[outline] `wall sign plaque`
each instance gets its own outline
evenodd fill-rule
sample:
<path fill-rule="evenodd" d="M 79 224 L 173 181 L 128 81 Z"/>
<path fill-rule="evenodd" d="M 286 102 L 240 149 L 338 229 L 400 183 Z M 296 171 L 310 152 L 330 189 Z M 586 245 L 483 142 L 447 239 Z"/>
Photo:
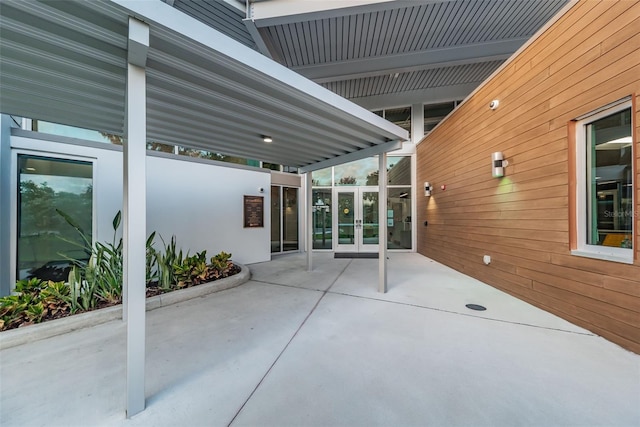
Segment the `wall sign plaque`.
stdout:
<path fill-rule="evenodd" d="M 257 228 L 264 227 L 264 198 L 261 196 L 250 196 L 244 195 L 244 228 Z"/>

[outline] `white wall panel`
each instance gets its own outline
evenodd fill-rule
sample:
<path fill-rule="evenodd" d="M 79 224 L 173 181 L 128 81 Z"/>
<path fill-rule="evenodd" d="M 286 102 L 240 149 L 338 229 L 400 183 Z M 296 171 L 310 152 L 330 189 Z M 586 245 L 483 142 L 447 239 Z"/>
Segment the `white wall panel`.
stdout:
<path fill-rule="evenodd" d="M 223 250 L 232 253 L 235 261 L 245 264 L 270 260 L 270 171 L 240 169 L 181 159 L 147 156 L 147 235 L 152 231 L 157 231 L 167 243 L 174 234 L 180 247 L 193 253 L 206 249 L 209 257 Z M 11 143 L 13 152 L 27 152 L 38 155 L 94 160 L 95 226 L 94 232 L 97 241 L 111 241 L 113 234 L 111 223 L 116 212 L 122 209 L 122 153 L 118 147 L 106 145 L 102 149 L 99 143 L 85 143 L 69 138 L 48 136 L 44 139 L 36 139 L 20 136 L 12 136 Z M 264 228 L 243 228 L 243 195 L 261 195 L 265 197 Z M 156 237 L 156 249 L 162 248 L 162 242 Z M 62 143 L 48 139 L 70 141 L 73 143 Z M 264 189 L 264 193 L 259 192 L 260 187 Z"/>
<path fill-rule="evenodd" d="M 156 230 L 168 242 L 172 234 L 176 235 L 179 247 L 192 248 L 192 253 L 196 250 L 206 249 L 209 257 L 223 250 L 232 253 L 235 261 L 242 263 L 250 263 L 270 260 L 270 171 L 254 171 L 214 166 L 207 164 L 156 157 L 147 157 L 147 230 Z M 265 197 L 264 228 L 243 228 L 243 195 L 260 195 Z M 260 187 L 264 189 L 264 193 L 259 192 Z"/>

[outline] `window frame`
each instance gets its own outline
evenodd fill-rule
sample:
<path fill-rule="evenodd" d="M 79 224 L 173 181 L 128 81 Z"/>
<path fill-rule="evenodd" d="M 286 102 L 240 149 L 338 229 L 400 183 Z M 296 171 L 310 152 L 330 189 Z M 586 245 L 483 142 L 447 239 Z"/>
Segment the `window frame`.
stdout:
<path fill-rule="evenodd" d="M 92 215 L 91 224 L 92 246 L 96 241 L 96 235 L 98 226 L 97 195 L 96 185 L 98 173 L 98 165 L 97 158 L 80 155 L 46 151 L 40 151 L 24 148 L 11 149 L 11 191 L 10 234 L 10 244 L 12 249 L 10 255 L 10 270 L 9 275 L 11 292 L 13 290 L 18 279 L 17 269 L 18 265 L 18 256 L 17 252 L 18 238 L 18 223 L 19 219 L 18 214 L 19 209 L 18 204 L 19 181 L 18 156 L 30 156 L 53 160 L 66 161 L 73 161 L 91 163 L 92 169 Z"/>
<path fill-rule="evenodd" d="M 627 109 L 631 109 L 631 130 L 632 142 L 631 149 L 632 167 L 634 168 L 633 179 L 636 179 L 634 161 L 636 153 L 634 127 L 633 103 L 629 96 L 623 99 L 593 111 L 576 119 L 575 136 L 575 176 L 576 180 L 575 195 L 575 223 L 576 241 L 575 248 L 571 248 L 571 255 L 579 256 L 628 264 L 633 264 L 636 248 L 625 248 L 588 244 L 587 240 L 588 204 L 587 159 L 588 155 L 587 138 L 587 126 L 605 117 L 618 113 Z M 632 185 L 632 217 L 639 215 L 636 211 L 636 192 L 638 183 L 634 181 Z M 633 240 L 636 232 L 635 219 L 632 223 L 631 235 Z"/>

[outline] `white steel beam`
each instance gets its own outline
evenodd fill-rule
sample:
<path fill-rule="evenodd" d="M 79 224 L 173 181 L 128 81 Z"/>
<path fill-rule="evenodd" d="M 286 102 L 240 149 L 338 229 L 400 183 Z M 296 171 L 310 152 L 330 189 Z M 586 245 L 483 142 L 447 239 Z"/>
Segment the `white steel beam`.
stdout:
<path fill-rule="evenodd" d="M 386 152 L 379 155 L 379 186 L 378 203 L 379 211 L 378 215 L 379 231 L 379 258 L 378 291 L 382 293 L 387 293 L 387 236 L 388 232 L 387 213 L 387 155 Z"/>
<path fill-rule="evenodd" d="M 125 139 L 123 146 L 123 291 L 124 312 L 122 317 L 126 319 L 127 339 L 126 362 L 126 413 L 127 419 L 145 409 L 145 326 L 146 234 L 146 73 L 144 66 L 147 60 L 140 55 L 145 52 L 144 45 L 146 39 L 146 49 L 149 45 L 149 26 L 135 18 L 129 17 L 129 47 L 132 52 L 129 56 L 129 62 L 127 68 L 126 110 Z"/>
<path fill-rule="evenodd" d="M 332 158 L 312 164 L 311 165 L 299 168 L 300 172 L 303 173 L 309 172 L 361 159 L 379 154 L 383 152 L 393 151 L 402 148 L 403 143 L 402 139 L 397 141 L 391 141 L 377 145 L 376 145 L 340 156 Z"/>
<path fill-rule="evenodd" d="M 415 6 L 416 1 L 385 0 L 341 0 L 337 1 L 317 0 L 270 0 L 268 1 L 252 2 L 248 11 L 248 18 L 255 19 L 257 27 L 262 27 L 314 20 L 318 20 L 360 13 L 367 13 Z M 420 0 L 420 4 L 454 1 L 458 0 Z"/>
<path fill-rule="evenodd" d="M 246 28 L 261 53 L 269 58 L 274 59 L 269 49 L 255 24 L 255 21 L 251 19 L 243 19 Z"/>

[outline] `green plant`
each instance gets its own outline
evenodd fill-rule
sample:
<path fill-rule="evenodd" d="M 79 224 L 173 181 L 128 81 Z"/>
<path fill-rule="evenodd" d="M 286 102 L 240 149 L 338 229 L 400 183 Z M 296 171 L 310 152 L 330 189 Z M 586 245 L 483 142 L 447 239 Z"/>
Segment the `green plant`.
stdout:
<path fill-rule="evenodd" d="M 183 258 L 182 249 L 177 253 L 176 237 L 173 235 L 168 245 L 160 236 L 163 243 L 164 249 L 164 253 L 160 252 L 156 252 L 156 272 L 158 280 L 158 285 L 164 292 L 171 290 L 176 282 L 175 270 L 174 265 L 183 265 Z"/>
<path fill-rule="evenodd" d="M 26 311 L 33 299 L 31 295 L 27 294 L 17 294 L 4 297 L 0 299 L 0 314 L 1 330 L 8 329 L 18 326 L 26 320 Z"/>
<path fill-rule="evenodd" d="M 206 281 L 209 276 L 209 267 L 206 261 L 206 250 L 191 256 L 187 255 L 182 263 L 175 263 L 173 267 L 176 280 L 177 281 L 176 286 L 179 288 L 187 287 L 193 284 L 198 284 Z"/>
<path fill-rule="evenodd" d="M 49 281 L 40 293 L 41 300 L 46 310 L 53 316 L 70 311 L 71 298 L 70 295 L 70 288 L 66 283 Z"/>
<path fill-rule="evenodd" d="M 232 265 L 234 264 L 230 261 L 232 254 L 223 251 L 211 258 L 211 268 L 216 272 L 215 276 L 216 278 L 224 276 L 228 273 Z"/>
<path fill-rule="evenodd" d="M 62 211 L 56 210 L 79 234 L 81 243 L 70 241 L 68 242 L 82 247 L 88 256 L 86 261 L 64 257 L 72 263 L 67 282 L 44 282 L 37 278 L 17 281 L 13 295 L 0 298 L 0 331 L 61 316 L 94 309 L 101 303 L 115 304 L 121 302 L 122 297 L 123 259 L 123 239 L 116 236 L 121 220 L 121 212 L 116 214 L 112 222 L 114 233 L 112 242 L 91 244 L 91 239 L 71 217 Z M 165 251 L 156 251 L 153 246 L 156 233 L 152 232 L 146 242 L 146 276 L 147 284 L 157 278 L 160 289 L 167 291 L 190 286 L 228 275 L 233 264 L 230 260 L 232 254 L 221 252 L 210 259 L 211 263 L 207 264 L 206 249 L 191 256 L 178 249 L 174 235 L 167 245 L 160 235 Z"/>
<path fill-rule="evenodd" d="M 85 252 L 89 254 L 89 260 L 84 262 L 66 257 L 74 265 L 69 277 L 69 282 L 71 290 L 71 309 L 74 313 L 80 310 L 89 310 L 94 308 L 101 302 L 112 304 L 119 303 L 122 298 L 123 274 L 123 239 L 117 237 L 122 218 L 121 211 L 117 212 L 112 221 L 113 235 L 111 243 L 96 242 L 92 247 L 90 238 L 80 226 L 69 215 L 58 209 L 58 213 L 77 231 L 81 238 Z M 156 233 L 152 232 L 146 240 L 146 278 L 147 284 L 153 280 L 157 271 L 157 255 L 153 245 Z"/>
<path fill-rule="evenodd" d="M 33 323 L 40 323 L 47 312 L 42 302 L 39 302 L 34 304 L 30 304 L 27 308 L 25 312 L 26 317 Z"/>
<path fill-rule="evenodd" d="M 56 316 L 70 311 L 69 302 L 69 298 L 70 288 L 63 282 L 45 282 L 36 278 L 17 281 L 13 295 L 0 298 L 0 330 L 8 329 L 19 326 L 26 323 L 38 323 L 44 320 L 48 316 Z"/>
<path fill-rule="evenodd" d="M 149 284 L 157 279 L 157 255 L 156 251 L 153 247 L 153 245 L 156 233 L 154 230 L 149 236 L 146 242 L 146 283 Z"/>

